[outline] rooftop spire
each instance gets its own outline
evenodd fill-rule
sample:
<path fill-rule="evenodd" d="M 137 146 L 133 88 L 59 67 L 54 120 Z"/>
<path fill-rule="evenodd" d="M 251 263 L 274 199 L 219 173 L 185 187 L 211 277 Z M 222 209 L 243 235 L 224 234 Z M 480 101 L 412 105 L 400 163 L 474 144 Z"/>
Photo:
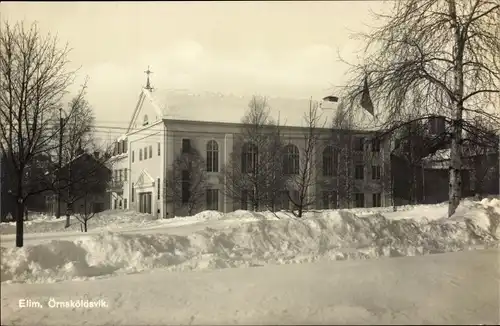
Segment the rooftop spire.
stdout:
<path fill-rule="evenodd" d="M 145 72 L 147 76 L 147 82 L 145 88 L 146 89 L 150 91 L 154 90 L 153 89 L 151 86 L 150 81 L 150 74 L 154 73 L 151 71 L 149 65 L 148 68 Z"/>

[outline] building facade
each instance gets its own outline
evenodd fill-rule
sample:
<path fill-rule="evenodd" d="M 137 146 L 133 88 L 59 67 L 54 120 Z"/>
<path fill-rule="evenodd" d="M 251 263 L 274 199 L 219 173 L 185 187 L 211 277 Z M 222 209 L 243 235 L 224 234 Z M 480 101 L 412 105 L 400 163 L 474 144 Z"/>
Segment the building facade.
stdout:
<path fill-rule="evenodd" d="M 168 201 L 164 185 L 176 159 L 188 148 L 195 148 L 206 164 L 206 177 L 210 187 L 206 191 L 206 203 L 193 212 L 210 209 L 226 212 L 249 208 L 246 202 L 229 197 L 224 190 L 223 167 L 228 165 L 233 153 L 244 153 L 244 145 L 238 140 L 244 126 L 240 121 L 248 107 L 250 98 L 210 93 L 204 94 L 190 94 L 185 91 L 154 91 L 144 88 L 141 92 L 126 133 L 117 140 L 113 169 L 112 196 L 111 207 L 118 209 L 129 209 L 163 218 L 182 216 L 187 213 Z M 326 127 L 318 129 L 321 135 L 314 161 L 313 179 L 318 181 L 309 190 L 310 196 L 316 198 L 312 208 L 391 206 L 391 186 L 385 181 L 390 170 L 390 144 L 371 141 L 374 136 L 373 132 L 336 130 Z M 304 137 L 307 132 L 301 121 L 310 104 L 310 100 L 295 100 L 278 98 L 268 100 L 271 115 L 277 117 L 286 112 L 281 132 L 286 144 L 291 164 L 298 165 L 306 151 Z M 348 158 L 342 155 L 346 143 L 344 135 L 350 133 L 349 141 L 353 146 Z M 348 185 L 352 196 L 340 199 L 340 195 Z M 348 182 L 339 182 L 347 176 Z M 325 121 L 329 120 L 329 116 L 325 114 Z M 286 203 L 282 208 L 289 208 Z"/>

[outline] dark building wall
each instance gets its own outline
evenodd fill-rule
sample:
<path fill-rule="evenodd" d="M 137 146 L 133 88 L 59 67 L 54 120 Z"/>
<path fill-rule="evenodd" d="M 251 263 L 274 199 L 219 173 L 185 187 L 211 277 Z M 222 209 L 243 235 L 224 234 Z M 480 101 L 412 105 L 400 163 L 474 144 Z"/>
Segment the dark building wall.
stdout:
<path fill-rule="evenodd" d="M 391 164 L 394 192 L 394 196 L 396 205 L 401 205 L 417 203 L 433 204 L 443 202 L 448 200 L 449 186 L 449 173 L 448 169 L 424 169 L 420 166 L 411 167 L 409 163 L 403 159 L 396 156 L 391 156 Z M 462 170 L 462 197 L 469 197 L 474 195 L 471 182 L 471 171 L 467 170 Z"/>
<path fill-rule="evenodd" d="M 5 156 L 1 159 L 0 188 L 1 195 L 0 204 L 0 216 L 3 221 L 9 213 L 13 216 L 16 216 L 15 212 L 17 208 L 15 197 L 12 195 L 12 191 L 16 185 L 14 175 L 14 170 L 11 161 Z M 48 192 L 40 192 L 28 197 L 26 201 L 26 208 L 28 211 L 39 212 L 44 212 L 47 210 L 45 197 Z M 47 158 L 41 157 L 34 159 L 35 163 L 33 169 L 29 172 L 36 176 L 46 171 L 43 167 L 43 163 L 47 161 Z M 41 163 L 40 166 L 36 163 Z M 35 185 L 36 181 L 34 181 Z"/>
<path fill-rule="evenodd" d="M 397 156 L 393 155 L 391 157 L 391 162 L 392 180 L 395 204 L 397 205 L 401 205 L 421 202 L 423 197 L 423 181 L 422 168 L 419 166 L 412 166 L 405 160 Z"/>
<path fill-rule="evenodd" d="M 446 169 L 425 169 L 424 178 L 424 193 L 423 200 L 420 202 L 427 204 L 434 204 L 444 202 L 448 200 L 449 192 L 449 171 Z M 471 173 L 467 170 L 462 170 L 462 197 L 469 197 L 473 196 L 473 192 L 471 189 L 471 182 L 470 184 Z"/>
<path fill-rule="evenodd" d="M 474 191 L 482 195 L 496 195 L 500 194 L 499 184 L 500 180 L 499 161 L 499 152 L 495 153 L 492 153 L 479 159 L 473 161 L 473 164 L 475 173 L 474 177 L 475 181 L 474 187 Z"/>

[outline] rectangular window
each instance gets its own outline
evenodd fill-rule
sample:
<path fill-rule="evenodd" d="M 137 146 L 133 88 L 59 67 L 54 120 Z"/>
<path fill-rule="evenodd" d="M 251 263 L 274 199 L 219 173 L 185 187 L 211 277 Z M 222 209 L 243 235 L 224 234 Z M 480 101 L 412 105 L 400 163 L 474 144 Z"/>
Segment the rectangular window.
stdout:
<path fill-rule="evenodd" d="M 122 169 L 118 170 L 118 181 L 121 182 L 122 180 L 122 170 L 120 170 Z"/>
<path fill-rule="evenodd" d="M 128 149 L 128 144 L 126 140 L 124 140 L 123 143 L 123 152 L 126 153 L 127 153 Z"/>
<path fill-rule="evenodd" d="M 153 149 L 151 144 L 149 147 L 149 158 L 152 158 L 153 154 Z"/>
<path fill-rule="evenodd" d="M 131 188 L 131 202 L 134 202 L 135 198 L 135 194 L 134 183 L 132 183 Z"/>
<path fill-rule="evenodd" d="M 383 206 L 381 204 L 381 193 L 374 193 L 372 196 L 373 204 L 372 202 L 374 208 L 375 207 L 379 207 Z"/>
<path fill-rule="evenodd" d="M 139 161 L 143 160 L 142 159 L 142 149 L 139 149 Z"/>
<path fill-rule="evenodd" d="M 337 192 L 335 191 L 323 191 L 322 194 L 322 207 L 323 205 L 322 209 L 336 209 L 337 207 Z"/>
<path fill-rule="evenodd" d="M 189 172 L 188 170 L 184 170 L 182 171 L 181 182 L 181 200 L 182 204 L 185 204 L 189 202 L 190 196 L 190 177 Z"/>
<path fill-rule="evenodd" d="M 123 181 L 127 181 L 127 171 L 128 173 L 127 169 L 124 169 L 123 172 Z"/>
<path fill-rule="evenodd" d="M 380 140 L 379 138 L 375 138 L 373 139 L 372 140 L 372 152 L 380 152 L 381 148 Z"/>
<path fill-rule="evenodd" d="M 290 203 L 289 194 L 287 190 L 285 190 L 280 192 L 280 196 L 281 208 L 285 210 L 291 209 L 290 208 Z"/>
<path fill-rule="evenodd" d="M 254 168 L 256 167 L 257 159 L 257 153 L 255 152 L 244 152 L 242 156 L 242 172 L 245 173 L 250 173 L 254 172 Z"/>
<path fill-rule="evenodd" d="M 381 167 L 379 166 L 372 166 L 372 180 L 380 180 L 381 178 Z"/>
<path fill-rule="evenodd" d="M 182 153 L 189 153 L 191 149 L 190 139 L 182 139 Z"/>
<path fill-rule="evenodd" d="M 158 178 L 157 181 L 157 200 L 160 200 L 161 195 L 161 191 L 160 178 Z"/>
<path fill-rule="evenodd" d="M 324 156 L 323 159 L 323 175 L 326 176 L 333 176 L 333 161 L 330 157 Z"/>
<path fill-rule="evenodd" d="M 218 189 L 207 189 L 206 194 L 206 206 L 208 210 L 216 210 L 220 209 L 218 207 L 219 198 L 218 195 Z"/>
<path fill-rule="evenodd" d="M 337 149 L 333 150 L 332 151 L 332 152 L 325 155 L 324 153 L 323 157 L 323 175 L 326 176 L 336 176 L 337 174 L 338 164 L 339 152 Z"/>
<path fill-rule="evenodd" d="M 126 197 L 123 201 L 124 209 L 127 209 L 127 200 Z"/>
<path fill-rule="evenodd" d="M 355 168 L 355 179 L 358 180 L 363 180 L 364 178 L 364 166 L 362 165 L 356 165 Z"/>
<path fill-rule="evenodd" d="M 241 203 L 241 209 L 246 210 L 251 210 L 253 209 L 254 199 L 254 192 L 252 189 L 251 191 L 247 190 L 242 190 Z"/>
<path fill-rule="evenodd" d="M 144 159 L 145 161 L 148 157 L 148 148 L 147 147 L 148 146 L 144 147 Z"/>
<path fill-rule="evenodd" d="M 446 121 L 444 117 L 433 117 L 428 119 L 428 128 L 430 133 L 433 134 L 438 135 L 444 132 L 446 128 Z"/>
<path fill-rule="evenodd" d="M 132 163 L 133 163 L 135 159 L 135 154 L 134 156 L 135 153 L 136 152 L 132 151 Z"/>
<path fill-rule="evenodd" d="M 354 139 L 354 150 L 357 151 L 363 151 L 364 149 L 365 139 L 362 137 L 358 137 Z"/>
<path fill-rule="evenodd" d="M 355 193 L 355 207 L 360 208 L 364 207 L 365 206 L 364 199 L 364 194 L 362 193 Z"/>
<path fill-rule="evenodd" d="M 243 210 L 248 210 L 248 190 L 242 190 L 241 197 L 241 207 L 239 207 Z"/>
<path fill-rule="evenodd" d="M 299 191 L 295 190 L 291 191 L 290 193 L 292 201 L 292 203 L 295 202 L 295 203 L 299 203 Z"/>
<path fill-rule="evenodd" d="M 218 152 L 212 151 L 208 151 L 207 154 L 207 172 L 218 172 Z"/>
<path fill-rule="evenodd" d="M 159 141 L 157 145 L 157 151 L 159 157 L 161 154 L 161 144 Z"/>

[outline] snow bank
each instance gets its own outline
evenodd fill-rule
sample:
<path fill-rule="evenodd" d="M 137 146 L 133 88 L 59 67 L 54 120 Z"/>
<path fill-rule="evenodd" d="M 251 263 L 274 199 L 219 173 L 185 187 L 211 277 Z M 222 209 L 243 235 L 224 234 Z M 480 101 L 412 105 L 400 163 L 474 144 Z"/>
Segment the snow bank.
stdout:
<path fill-rule="evenodd" d="M 92 236 L 85 236 L 73 241 L 58 241 L 21 248 L 2 248 L 1 281 L 39 283 L 76 279 L 82 279 L 143 271 L 155 268 L 164 268 L 177 271 L 212 269 L 235 267 L 310 262 L 324 259 L 329 260 L 364 259 L 386 256 L 410 256 L 463 250 L 496 244 L 498 232 L 492 229 L 493 221 L 499 217 L 500 201 L 495 199 L 463 205 L 451 219 L 428 220 L 424 219 L 390 219 L 379 213 L 361 217 L 349 211 L 323 211 L 312 213 L 303 219 L 279 218 L 273 213 L 253 213 L 241 211 L 233 212 L 231 216 L 249 220 L 253 218 L 254 222 L 231 224 L 222 230 L 208 229 L 185 236 L 159 234 L 151 235 L 123 234 L 108 232 Z M 209 214 L 208 218 L 222 218 Z"/>
<path fill-rule="evenodd" d="M 192 216 L 184 217 L 177 217 L 174 219 L 158 219 L 154 216 L 149 214 L 144 214 L 133 211 L 121 210 L 110 210 L 98 214 L 88 221 L 88 227 L 89 231 L 114 230 L 118 231 L 125 228 L 152 227 L 159 227 L 167 225 L 177 226 L 201 222 L 211 220 L 217 220 L 222 218 L 222 213 L 214 211 L 205 211 Z M 39 214 L 31 217 L 29 221 L 24 222 L 24 229 L 25 233 L 34 233 L 69 232 L 80 231 L 80 223 L 75 216 L 71 216 L 70 221 L 70 227 L 65 228 L 66 220 L 66 216 L 62 216 L 57 220 L 55 216 Z M 0 223 L 0 234 L 15 234 L 16 222 Z"/>

